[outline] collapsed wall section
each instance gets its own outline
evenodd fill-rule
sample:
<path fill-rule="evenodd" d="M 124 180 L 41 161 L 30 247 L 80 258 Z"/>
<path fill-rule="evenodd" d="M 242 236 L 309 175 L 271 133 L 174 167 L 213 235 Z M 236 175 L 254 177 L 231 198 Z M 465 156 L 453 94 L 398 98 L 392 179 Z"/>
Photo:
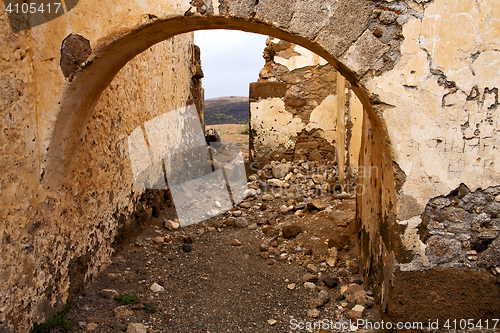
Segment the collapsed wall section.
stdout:
<path fill-rule="evenodd" d="M 314 53 L 298 45 L 274 38 L 268 38 L 264 52 L 266 64 L 259 74 L 259 81 L 250 84 L 250 147 L 252 161 L 264 164 L 271 160 L 302 161 L 307 160 L 337 162 L 338 146 L 342 146 L 343 161 L 348 165 L 357 166 L 360 146 L 361 126 L 363 115 L 363 107 L 352 91 L 344 88 L 342 100 L 338 98 L 337 86 L 339 77 L 343 85 L 345 81 L 327 61 Z"/>
<path fill-rule="evenodd" d="M 67 298 L 73 296 L 97 274 L 108 263 L 116 245 L 128 237 L 131 231 L 140 229 L 151 217 L 163 202 L 165 192 L 149 193 L 135 184 L 130 165 L 127 138 L 131 131 L 153 117 L 190 104 L 202 105 L 202 89 L 199 81 L 202 75 L 199 62 L 199 51 L 194 48 L 192 34 L 186 34 L 171 38 L 152 47 L 132 59 L 116 76 L 101 96 L 85 127 L 81 140 L 82 144 L 75 170 L 67 170 L 71 180 L 66 187 L 43 189 L 38 174 L 38 158 L 43 148 L 37 141 L 37 131 L 44 131 L 43 124 L 38 117 L 34 103 L 37 99 L 37 85 L 43 82 L 43 76 L 27 78 L 21 75 L 30 72 L 30 59 L 39 56 L 33 37 L 23 36 L 23 45 L 29 45 L 23 60 L 15 59 L 15 52 L 7 48 L 12 61 L 20 64 L 19 68 L 7 68 L 0 78 L 2 93 L 2 124 L 0 142 L 11 154 L 2 158 L 0 167 L 7 172 L 1 179 L 1 213 L 0 235 L 2 242 L 0 253 L 2 264 L 0 283 L 0 330 L 15 332 L 28 331 L 35 321 L 43 322 L 60 309 Z M 22 38 L 11 35 L 4 43 L 19 45 Z"/>

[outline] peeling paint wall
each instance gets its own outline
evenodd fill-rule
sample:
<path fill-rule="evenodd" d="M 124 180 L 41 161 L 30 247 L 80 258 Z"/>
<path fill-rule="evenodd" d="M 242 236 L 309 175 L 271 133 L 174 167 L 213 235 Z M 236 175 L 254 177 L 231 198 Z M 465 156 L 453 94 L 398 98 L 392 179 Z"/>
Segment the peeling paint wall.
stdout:
<path fill-rule="evenodd" d="M 267 41 L 264 53 L 266 64 L 259 74 L 259 81 L 250 85 L 250 120 L 251 132 L 250 139 L 252 161 L 266 163 L 270 160 L 336 160 L 336 147 L 338 139 L 337 128 L 338 124 L 337 71 L 322 57 L 298 45 L 270 37 Z M 347 111 L 341 122 L 349 124 L 349 136 L 342 138 L 342 144 L 350 151 L 349 156 L 355 156 L 352 161 L 357 164 L 359 153 L 359 141 L 361 137 L 361 122 L 363 115 L 363 106 L 352 92 L 347 91 L 350 97 L 345 104 Z M 352 126 L 351 109 L 358 119 L 357 126 Z M 351 137 L 357 138 L 351 145 Z"/>

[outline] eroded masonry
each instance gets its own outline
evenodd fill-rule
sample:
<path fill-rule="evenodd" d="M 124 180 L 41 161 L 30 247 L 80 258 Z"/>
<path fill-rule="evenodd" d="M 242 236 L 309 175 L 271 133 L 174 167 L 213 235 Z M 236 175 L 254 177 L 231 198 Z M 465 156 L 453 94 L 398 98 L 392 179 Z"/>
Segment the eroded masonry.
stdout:
<path fill-rule="evenodd" d="M 351 93 L 312 96 L 310 105 L 293 86 L 284 88 L 282 82 L 301 80 L 300 48 L 287 49 L 282 41 L 269 45 L 275 53 L 255 87 L 267 85 L 271 94 L 255 101 L 254 107 L 268 103 L 278 108 L 274 118 L 261 114 L 261 124 L 268 126 L 271 119 L 282 125 L 281 115 L 293 122 L 287 137 L 269 137 L 268 143 L 278 142 L 280 158 L 293 159 L 301 143 L 317 147 L 297 155 L 329 158 L 332 149 L 349 151 L 346 144 L 340 145 L 336 135 L 344 130 L 325 123 L 315 141 L 300 141 L 302 133 L 318 132 L 325 116 L 321 106 L 356 94 L 362 106 L 358 167 L 378 171 L 357 179 L 368 191 L 357 199 L 357 219 L 360 229 L 361 262 L 366 285 L 373 287 L 375 300 L 387 320 L 428 320 L 430 312 L 434 318 L 498 318 L 500 247 L 499 239 L 500 187 L 498 85 L 500 53 L 500 4 L 489 0 L 378 0 L 304 1 L 163 0 L 150 3 L 81 1 L 75 6 L 66 6 L 67 13 L 43 24 L 31 23 L 29 15 L 10 16 L 0 3 L 1 58 L 0 95 L 1 128 L 0 225 L 1 248 L 0 291 L 0 328 L 9 332 L 28 331 L 34 321 L 42 322 L 60 309 L 67 298 L 106 266 L 122 230 L 133 218 L 142 219 L 154 213 L 154 207 L 140 200 L 144 190 L 135 186 L 124 139 L 137 127 L 152 118 L 190 104 L 200 104 L 199 72 L 191 35 L 178 35 L 198 29 L 217 28 L 236 29 L 268 35 L 304 47 L 323 58 L 311 80 L 325 76 L 324 84 L 340 87 L 333 69 L 347 79 Z M 292 106 L 303 110 L 304 129 L 294 123 Z"/>

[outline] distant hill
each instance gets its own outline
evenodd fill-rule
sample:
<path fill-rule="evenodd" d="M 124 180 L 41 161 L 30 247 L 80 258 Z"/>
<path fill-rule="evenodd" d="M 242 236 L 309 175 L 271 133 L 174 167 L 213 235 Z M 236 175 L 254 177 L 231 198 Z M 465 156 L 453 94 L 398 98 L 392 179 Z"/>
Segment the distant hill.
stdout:
<path fill-rule="evenodd" d="M 248 97 L 243 97 L 231 96 L 229 97 L 222 97 L 205 100 L 205 121 L 206 125 L 237 123 L 247 123 L 249 120 L 249 101 Z M 215 116 L 223 114 L 220 122 Z M 234 120 L 228 117 L 234 117 Z"/>

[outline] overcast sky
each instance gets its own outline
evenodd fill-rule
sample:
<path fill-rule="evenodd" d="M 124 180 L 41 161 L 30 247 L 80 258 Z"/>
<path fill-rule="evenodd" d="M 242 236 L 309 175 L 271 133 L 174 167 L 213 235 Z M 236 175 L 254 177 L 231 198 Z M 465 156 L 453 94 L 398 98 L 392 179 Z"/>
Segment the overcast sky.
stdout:
<path fill-rule="evenodd" d="M 204 76 L 202 81 L 205 92 L 205 99 L 228 96 L 248 96 L 249 83 L 257 81 L 259 72 L 263 67 L 265 62 L 262 56 L 265 46 L 265 41 L 267 36 L 238 31 L 224 30 L 202 30 L 194 32 L 195 44 L 199 46 L 201 50 L 201 59 Z"/>

